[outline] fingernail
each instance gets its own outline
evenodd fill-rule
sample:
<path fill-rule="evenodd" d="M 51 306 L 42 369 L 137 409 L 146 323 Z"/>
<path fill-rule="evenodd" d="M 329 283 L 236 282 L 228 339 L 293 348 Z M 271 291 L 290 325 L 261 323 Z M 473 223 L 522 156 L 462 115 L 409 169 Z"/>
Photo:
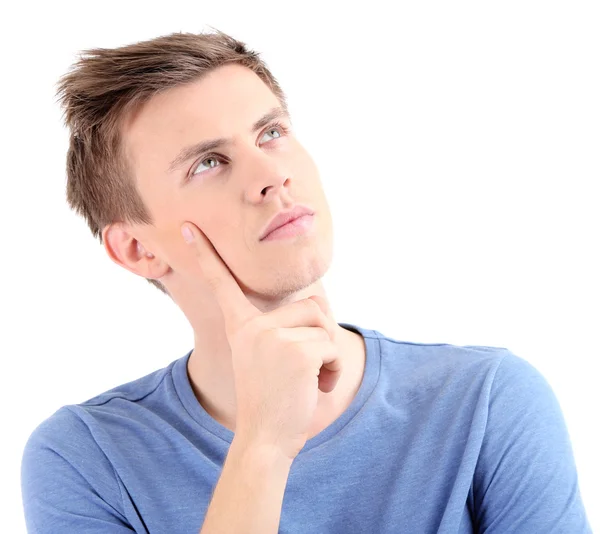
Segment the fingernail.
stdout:
<path fill-rule="evenodd" d="M 181 230 L 183 236 L 185 240 L 188 244 L 193 242 L 194 240 L 194 236 L 192 232 L 188 226 L 183 226 Z"/>

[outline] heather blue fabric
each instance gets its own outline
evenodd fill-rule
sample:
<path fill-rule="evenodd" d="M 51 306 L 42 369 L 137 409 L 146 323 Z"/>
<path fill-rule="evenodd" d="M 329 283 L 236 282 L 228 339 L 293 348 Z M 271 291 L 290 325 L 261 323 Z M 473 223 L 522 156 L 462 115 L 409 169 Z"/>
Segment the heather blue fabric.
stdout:
<path fill-rule="evenodd" d="M 544 377 L 530 363 L 504 348 L 413 343 L 392 339 L 372 330 L 345 323 L 339 325 L 358 332 L 366 339 L 367 355 L 365 374 L 357 396 L 339 419 L 308 442 L 293 463 L 284 497 L 279 532 L 283 534 L 369 534 L 373 533 L 444 534 L 582 534 L 591 532 L 582 502 L 569 434 L 557 399 Z M 234 433 L 216 422 L 197 401 L 189 383 L 186 366 L 190 352 L 162 369 L 79 404 L 64 406 L 37 427 L 27 442 L 22 462 L 22 494 L 29 533 L 87 533 L 120 534 L 141 533 L 198 534 Z"/>

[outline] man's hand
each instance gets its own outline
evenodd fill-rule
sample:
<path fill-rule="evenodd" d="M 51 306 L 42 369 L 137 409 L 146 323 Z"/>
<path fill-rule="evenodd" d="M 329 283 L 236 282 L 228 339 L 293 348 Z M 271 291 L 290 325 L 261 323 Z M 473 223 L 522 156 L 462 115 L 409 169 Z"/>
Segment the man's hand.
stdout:
<path fill-rule="evenodd" d="M 335 342 L 336 324 L 324 298 L 316 295 L 281 307 L 264 314 L 249 301 L 207 237 L 194 224 L 187 222 L 181 228 L 189 228 L 193 238 L 193 244 L 204 278 L 220 307 L 224 318 L 226 335 L 231 349 L 237 402 L 236 437 L 241 436 L 244 442 L 261 445 L 273 446 L 287 457 L 294 459 L 306 442 L 318 399 L 318 390 L 328 393 L 334 389 L 341 374 L 341 363 Z"/>

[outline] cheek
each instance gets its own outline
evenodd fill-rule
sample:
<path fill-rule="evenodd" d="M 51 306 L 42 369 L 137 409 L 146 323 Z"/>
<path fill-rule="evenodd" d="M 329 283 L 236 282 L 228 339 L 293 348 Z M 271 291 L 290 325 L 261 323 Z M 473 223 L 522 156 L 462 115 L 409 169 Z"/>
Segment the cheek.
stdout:
<path fill-rule="evenodd" d="M 210 206 L 198 206 L 193 210 L 194 216 L 190 215 L 187 219 L 179 217 L 174 229 L 175 238 L 179 240 L 179 249 L 188 254 L 188 248 L 194 248 L 189 246 L 183 239 L 181 232 L 181 226 L 185 221 L 190 222 L 198 228 L 216 251 L 226 261 L 231 257 L 235 257 L 235 253 L 240 249 L 240 241 L 243 235 L 243 230 L 237 222 L 233 220 L 228 216 L 232 209 L 221 208 L 222 204 L 213 201 Z"/>
<path fill-rule="evenodd" d="M 302 146 L 299 150 L 296 160 L 296 164 L 294 170 L 294 175 L 298 178 L 300 183 L 306 184 L 306 187 L 312 189 L 322 189 L 320 175 L 317 165 L 311 156 Z"/>
<path fill-rule="evenodd" d="M 296 142 L 292 149 L 295 156 L 294 159 L 295 168 L 294 170 L 307 172 L 308 171 L 314 172 L 316 170 L 316 166 L 314 161 L 308 151 L 298 142 Z"/>

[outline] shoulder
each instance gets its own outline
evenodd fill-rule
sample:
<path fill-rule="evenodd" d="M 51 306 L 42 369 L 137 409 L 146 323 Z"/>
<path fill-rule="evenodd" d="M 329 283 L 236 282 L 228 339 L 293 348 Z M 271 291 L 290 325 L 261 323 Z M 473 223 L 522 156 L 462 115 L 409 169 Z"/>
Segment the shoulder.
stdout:
<path fill-rule="evenodd" d="M 178 359 L 165 367 L 152 372 L 135 380 L 119 385 L 92 397 L 85 401 L 76 405 L 83 407 L 99 406 L 107 403 L 112 400 L 119 399 L 130 402 L 139 402 L 156 391 L 171 374 L 173 368 Z M 187 359 L 187 354 L 186 356 L 181 359 Z"/>
<path fill-rule="evenodd" d="M 28 508 L 36 506 L 50 494 L 65 499 L 70 489 L 74 488 L 76 493 L 94 487 L 97 494 L 111 498 L 120 493 L 114 475 L 114 470 L 87 425 L 70 406 L 64 406 L 39 424 L 30 435 L 24 447 L 21 465 L 21 479 L 23 496 Z"/>
<path fill-rule="evenodd" d="M 78 462 L 85 455 L 89 455 L 97 451 L 99 457 L 105 456 L 102 451 L 106 446 L 107 431 L 114 425 L 120 426 L 133 423 L 131 416 L 134 410 L 143 414 L 143 402 L 154 394 L 159 394 L 160 387 L 168 378 L 176 361 L 165 367 L 140 378 L 120 385 L 80 403 L 63 406 L 44 420 L 31 432 L 24 449 L 23 466 L 35 465 L 38 456 L 47 456 L 51 451 L 67 461 Z"/>
<path fill-rule="evenodd" d="M 472 486 L 474 507 L 477 523 L 487 532 L 590 532 L 578 484 L 577 470 L 568 428 L 557 397 L 546 378 L 533 364 L 507 350 L 497 367 L 488 394 L 485 433 L 480 449 Z"/>
<path fill-rule="evenodd" d="M 399 340 L 379 333 L 378 337 L 381 349 L 382 364 L 392 372 L 398 375 L 409 377 L 410 381 L 417 384 L 441 385 L 450 381 L 454 383 L 475 382 L 485 389 L 490 389 L 496 373 L 505 359 L 521 360 L 506 347 L 482 345 L 462 345 L 447 343 L 424 343 Z M 507 365 L 515 372 L 514 360 Z"/>
<path fill-rule="evenodd" d="M 31 433 L 25 445 L 23 460 L 23 467 L 39 465 L 39 459 L 51 453 L 59 454 L 63 458 L 76 454 L 81 449 L 82 441 L 87 441 L 91 438 L 83 422 L 69 406 L 63 406 L 58 410 L 39 424 Z"/>

